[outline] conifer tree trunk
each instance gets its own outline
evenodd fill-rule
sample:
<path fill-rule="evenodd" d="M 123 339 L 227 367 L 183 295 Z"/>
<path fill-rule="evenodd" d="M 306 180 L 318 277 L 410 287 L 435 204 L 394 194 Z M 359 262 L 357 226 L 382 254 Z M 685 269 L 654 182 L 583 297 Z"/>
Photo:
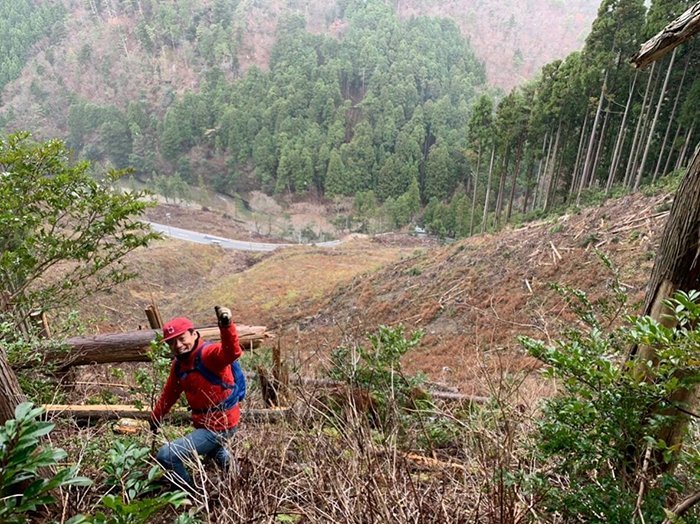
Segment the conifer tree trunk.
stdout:
<path fill-rule="evenodd" d="M 602 128 L 597 138 L 597 144 L 595 156 L 591 170 L 591 175 L 589 178 L 588 188 L 592 188 L 597 181 L 596 173 L 597 173 L 601 155 L 605 139 L 605 132 L 606 134 L 610 113 L 610 104 L 609 102 L 605 112 Z"/>
<path fill-rule="evenodd" d="M 678 136 L 682 127 L 682 123 L 680 121 L 676 127 L 676 131 L 673 138 L 671 142 L 671 147 L 670 145 L 669 151 L 666 157 L 666 161 L 663 169 L 663 173 L 668 173 L 668 169 L 672 158 Z"/>
<path fill-rule="evenodd" d="M 664 156 L 664 153 L 670 131 L 676 112 L 678 103 L 688 68 L 690 56 L 690 52 L 686 58 L 685 64 L 680 83 L 678 87 L 669 119 L 659 152 L 657 161 L 652 178 L 652 183 L 655 183 L 659 172 L 661 162 Z M 661 175 L 665 174 L 665 172 Z"/>
<path fill-rule="evenodd" d="M 662 88 L 659 94 L 659 98 L 656 107 L 655 112 L 648 135 L 642 158 L 635 181 L 633 191 L 637 192 L 642 178 L 648 155 L 651 144 L 663 101 L 674 62 L 677 48 L 675 48 L 672 54 Z"/>
<path fill-rule="evenodd" d="M 503 158 L 503 166 L 501 174 L 499 180 L 498 192 L 496 206 L 496 227 L 500 229 L 501 214 L 503 210 L 503 206 L 505 189 L 505 184 L 507 176 L 507 172 L 509 163 L 509 150 L 506 145 L 506 151 Z"/>
<path fill-rule="evenodd" d="M 700 204 L 700 155 L 696 155 L 678 189 L 667 221 L 647 288 L 643 313 L 652 317 L 662 324 L 669 326 L 675 322 L 664 301 L 669 298 L 678 290 L 688 291 L 699 289 L 700 281 Z M 674 408 L 673 418 L 661 431 L 659 436 L 669 447 L 676 446 L 681 442 L 687 422 L 687 414 Z M 656 361 L 655 349 L 647 346 L 635 347 L 630 350 L 630 356 L 643 365 L 639 367 L 641 377 L 646 363 Z M 673 399 L 675 405 L 690 407 L 697 403 L 697 384 L 692 388 L 680 390 Z M 663 469 L 667 466 L 663 461 L 659 461 L 659 466 Z"/>
<path fill-rule="evenodd" d="M 487 182 L 487 186 L 484 205 L 482 221 L 481 228 L 482 235 L 485 231 L 488 212 L 488 208 L 490 193 L 492 178 L 493 166 L 495 154 L 495 143 L 492 146 L 492 152 L 488 174 Z"/>
<path fill-rule="evenodd" d="M 573 172 L 567 200 L 570 200 L 573 196 L 575 187 L 577 187 L 578 175 L 579 167 L 583 149 L 584 140 L 586 132 L 588 117 L 588 112 L 586 112 L 583 125 L 582 126 L 579 139 L 579 144 Z"/>
<path fill-rule="evenodd" d="M 521 135 L 518 140 L 513 177 L 508 205 L 505 222 L 508 223 L 510 219 L 512 211 L 514 197 L 517 184 L 517 180 L 520 168 L 524 143 L 524 136 Z"/>
<path fill-rule="evenodd" d="M 480 167 L 481 158 L 482 150 L 482 142 L 480 138 L 479 143 L 476 170 L 474 174 L 473 187 L 473 192 L 471 209 L 470 220 L 469 232 L 469 236 L 473 236 L 473 229 L 475 214 L 476 205 L 477 189 L 478 178 Z"/>
<path fill-rule="evenodd" d="M 695 123 L 694 121 L 693 124 L 688 131 L 686 135 L 683 146 L 680 153 L 676 164 L 675 169 L 681 169 L 685 162 L 685 157 L 687 153 L 689 146 L 691 137 L 694 131 Z"/>
<path fill-rule="evenodd" d="M 606 186 L 606 196 L 608 195 L 614 183 L 615 176 L 621 155 L 622 148 L 624 144 L 624 137 L 626 133 L 627 120 L 636 83 L 638 76 L 638 71 L 635 71 L 632 84 L 630 88 L 627 101 L 620 126 L 614 149 L 607 181 Z"/>
<path fill-rule="evenodd" d="M 648 131 L 650 124 L 652 108 L 653 108 L 652 100 L 655 98 L 660 77 L 662 76 L 659 70 L 659 74 L 655 77 L 653 85 L 644 114 L 644 116 L 637 146 L 635 153 L 632 159 L 632 164 L 629 183 L 630 185 L 630 189 L 634 190 L 634 185 L 636 181 L 636 176 L 640 163 L 641 157 L 643 154 L 643 144 L 645 144 Z"/>
<path fill-rule="evenodd" d="M 559 180 L 563 172 L 564 166 L 564 156 L 562 153 L 558 158 L 556 167 L 554 173 L 554 178 L 553 183 L 551 187 L 550 202 L 550 208 L 555 204 L 556 200 L 557 192 L 557 188 L 559 184 Z"/>
<path fill-rule="evenodd" d="M 576 204 L 580 204 L 580 196 L 583 188 L 588 183 L 588 174 L 591 166 L 593 151 L 593 146 L 595 142 L 596 133 L 599 123 L 600 117 L 602 110 L 603 101 L 606 91 L 606 86 L 608 75 L 608 71 L 607 68 L 599 97 L 598 106 L 596 112 L 586 153 L 583 170 L 581 174 L 581 178 L 577 193 Z"/>
<path fill-rule="evenodd" d="M 643 122 L 652 81 L 655 71 L 656 63 L 654 63 L 650 72 L 642 103 L 642 105 L 636 127 L 625 171 L 624 184 L 625 188 L 630 188 L 630 180 L 632 176 L 634 161 L 636 154 L 642 122 Z"/>
<path fill-rule="evenodd" d="M 522 212 L 524 216 L 527 212 L 530 197 L 535 164 L 534 159 L 530 154 L 530 160 L 529 165 L 527 169 L 527 177 L 525 195 L 524 195 Z"/>
<path fill-rule="evenodd" d="M 537 206 L 538 202 L 541 202 L 542 198 L 542 194 L 548 186 L 547 183 L 547 174 L 554 137 L 548 134 L 547 152 L 544 158 L 544 167 L 541 160 L 538 169 L 538 182 L 536 188 L 535 198 L 533 202 L 533 206 Z"/>
<path fill-rule="evenodd" d="M 543 209 L 545 213 L 548 212 L 551 206 L 552 195 L 554 191 L 555 181 L 555 160 L 557 156 L 562 127 L 562 123 L 560 119 L 558 127 L 554 146 L 551 154 L 551 158 L 548 162 L 548 166 L 546 169 L 545 174 L 547 182 L 544 205 Z"/>

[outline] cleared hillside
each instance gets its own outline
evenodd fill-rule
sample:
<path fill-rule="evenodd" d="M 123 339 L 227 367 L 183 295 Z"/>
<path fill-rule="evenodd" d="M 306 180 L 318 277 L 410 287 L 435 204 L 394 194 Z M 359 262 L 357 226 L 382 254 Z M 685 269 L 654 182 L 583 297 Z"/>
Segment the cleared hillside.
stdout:
<path fill-rule="evenodd" d="M 574 214 L 503 231 L 499 234 L 478 236 L 449 245 L 422 244 L 418 240 L 400 235 L 350 239 L 335 249 L 300 247 L 263 255 L 238 253 L 167 240 L 134 255 L 132 261 L 141 276 L 127 287 L 96 299 L 90 310 L 103 312 L 102 329 L 131 329 L 146 322 L 141 310 L 153 299 L 166 316 L 186 313 L 203 322 L 210 320 L 213 304 L 231 304 L 240 323 L 266 325 L 277 334 L 283 351 L 310 375 L 337 344 L 359 342 L 379 325 L 403 324 L 408 330 L 421 329 L 426 332 L 420 349 L 407 356 L 406 365 L 411 371 L 425 370 L 431 378 L 459 385 L 466 392 L 484 393 L 483 377 L 498 369 L 515 371 L 537 366 L 518 347 L 514 337 L 519 334 L 548 338 L 577 323 L 550 284 L 557 283 L 584 290 L 595 300 L 606 296 L 613 278 L 597 253 L 605 253 L 619 270 L 619 278 L 632 303 L 641 299 L 670 202 L 671 195 L 646 196 L 635 194 Z"/>

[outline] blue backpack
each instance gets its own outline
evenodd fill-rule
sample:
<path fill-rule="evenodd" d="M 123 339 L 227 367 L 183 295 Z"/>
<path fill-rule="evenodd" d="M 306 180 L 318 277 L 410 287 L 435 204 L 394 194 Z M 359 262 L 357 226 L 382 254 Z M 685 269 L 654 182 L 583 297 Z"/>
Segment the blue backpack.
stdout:
<path fill-rule="evenodd" d="M 201 356 L 203 350 L 211 344 L 206 341 L 203 345 L 195 350 L 194 368 L 182 372 L 180 368 L 180 362 L 176 359 L 175 366 L 175 372 L 179 380 L 182 380 L 193 372 L 198 372 L 209 382 L 224 388 L 232 390 L 229 396 L 217 405 L 206 409 L 198 410 L 192 409 L 193 413 L 203 413 L 211 411 L 226 411 L 232 408 L 239 402 L 245 399 L 247 389 L 245 375 L 237 359 L 231 365 L 234 380 L 234 384 L 230 384 L 225 382 L 216 374 L 204 366 Z"/>

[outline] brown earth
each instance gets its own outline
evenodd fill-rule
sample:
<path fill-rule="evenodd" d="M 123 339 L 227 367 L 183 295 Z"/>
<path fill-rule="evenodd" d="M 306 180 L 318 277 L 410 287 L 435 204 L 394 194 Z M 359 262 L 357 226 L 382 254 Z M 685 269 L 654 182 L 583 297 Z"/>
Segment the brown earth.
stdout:
<path fill-rule="evenodd" d="M 293 368 L 309 376 L 323 366 L 331 350 L 341 344 L 366 343 L 366 334 L 375 331 L 378 325 L 404 325 L 407 331 L 421 329 L 425 333 L 420 347 L 404 358 L 408 372 L 423 371 L 432 379 L 458 385 L 463 392 L 487 394 L 493 377 L 537 368 L 537 364 L 520 349 L 515 336 L 522 334 L 549 340 L 566 328 L 581 326 L 549 284 L 558 283 L 585 290 L 594 301 L 606 297 L 614 275 L 601 261 L 597 251 L 605 253 L 616 268 L 632 303 L 642 299 L 671 197 L 667 194 L 649 197 L 637 193 L 582 212 L 443 245 L 402 234 L 351 238 L 332 250 L 309 246 L 282 249 L 272 254 L 249 254 L 167 240 L 132 255 L 131 262 L 140 276 L 128 285 L 95 299 L 88 308 L 99 313 L 94 326 L 100 330 L 131 329 L 146 322 L 142 309 L 152 301 L 158 304 L 164 316 L 186 314 L 201 323 L 211 322 L 214 304 L 230 304 L 239 323 L 267 326 L 275 335 Z M 198 211 L 182 223 L 207 222 Z M 533 376 L 533 388 L 540 383 Z"/>

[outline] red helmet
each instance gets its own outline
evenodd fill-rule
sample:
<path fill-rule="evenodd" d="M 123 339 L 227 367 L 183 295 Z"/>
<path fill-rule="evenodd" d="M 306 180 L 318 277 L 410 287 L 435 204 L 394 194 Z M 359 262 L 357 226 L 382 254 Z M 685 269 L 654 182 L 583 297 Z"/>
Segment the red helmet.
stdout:
<path fill-rule="evenodd" d="M 169 320 L 163 327 L 163 332 L 164 342 L 178 337 L 189 330 L 194 329 L 194 325 L 190 319 L 183 317 L 179 317 Z"/>

